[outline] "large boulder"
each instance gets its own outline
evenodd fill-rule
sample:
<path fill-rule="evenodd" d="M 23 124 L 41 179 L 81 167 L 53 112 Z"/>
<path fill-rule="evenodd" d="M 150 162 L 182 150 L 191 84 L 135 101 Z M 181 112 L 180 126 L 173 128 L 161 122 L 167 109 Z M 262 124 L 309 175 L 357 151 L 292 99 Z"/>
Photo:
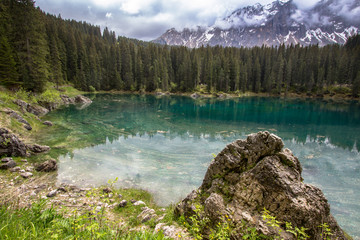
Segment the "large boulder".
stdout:
<path fill-rule="evenodd" d="M 226 146 L 211 163 L 201 186 L 188 195 L 185 199 L 178 204 L 175 210 L 176 215 L 183 215 L 187 218 L 195 214 L 210 219 L 209 228 L 215 227 L 217 223 L 230 220 L 235 229 L 232 233 L 232 239 L 242 239 L 244 226 L 244 222 L 250 227 L 254 227 L 261 233 L 267 235 L 279 235 L 283 239 L 297 239 L 294 235 L 286 230 L 286 222 L 297 228 L 305 227 L 310 239 L 321 239 L 322 230 L 321 225 L 327 223 L 332 233 L 332 239 L 346 239 L 343 232 L 330 212 L 330 207 L 321 190 L 314 186 L 303 183 L 301 175 L 302 169 L 299 161 L 289 149 L 283 149 L 284 144 L 280 138 L 268 132 L 260 132 L 248 136 L 246 140 L 238 140 Z M 279 227 L 271 227 L 265 216 L 274 216 L 280 222 Z M 197 206 L 202 206 L 200 210 L 196 210 Z"/>
<path fill-rule="evenodd" d="M 7 129 L 3 128 L 0 128 L 0 156 L 11 156 L 18 157 L 16 156 L 22 157 L 26 156 L 26 151 L 27 149 L 25 144 L 14 134 L 10 133 Z"/>

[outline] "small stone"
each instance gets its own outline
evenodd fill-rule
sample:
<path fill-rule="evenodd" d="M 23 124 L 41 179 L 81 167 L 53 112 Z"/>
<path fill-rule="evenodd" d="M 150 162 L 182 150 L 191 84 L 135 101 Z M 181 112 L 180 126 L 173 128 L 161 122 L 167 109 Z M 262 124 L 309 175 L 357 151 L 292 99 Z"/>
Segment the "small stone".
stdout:
<path fill-rule="evenodd" d="M 10 161 L 12 161 L 14 160 L 10 157 L 5 158 L 1 159 L 1 162 L 6 163 Z"/>
<path fill-rule="evenodd" d="M 110 193 L 113 191 L 108 187 L 106 188 L 104 188 L 103 191 L 105 193 Z"/>
<path fill-rule="evenodd" d="M 44 121 L 43 124 L 49 126 L 53 126 L 53 123 L 50 121 Z"/>
<path fill-rule="evenodd" d="M 136 206 L 142 205 L 146 205 L 146 203 L 140 200 L 135 202 L 132 204 Z"/>
<path fill-rule="evenodd" d="M 50 192 L 45 196 L 50 197 L 55 197 L 57 193 L 57 190 L 54 190 Z"/>
<path fill-rule="evenodd" d="M 100 212 L 102 208 L 101 206 L 97 206 L 96 208 L 96 212 Z"/>
<path fill-rule="evenodd" d="M 32 129 L 31 125 L 27 124 L 24 124 L 24 128 L 29 131 L 32 130 Z"/>
<path fill-rule="evenodd" d="M 18 166 L 17 167 L 11 168 L 10 171 L 13 172 L 18 172 L 22 169 Z"/>
<path fill-rule="evenodd" d="M 25 170 L 28 172 L 30 172 L 34 171 L 34 167 L 29 166 L 28 168 L 27 166 Z"/>
<path fill-rule="evenodd" d="M 118 194 L 118 198 L 120 199 L 124 197 L 123 196 L 122 194 Z"/>
<path fill-rule="evenodd" d="M 124 200 L 120 201 L 121 202 L 117 205 L 120 207 L 125 207 L 127 205 L 127 201 L 125 200 Z"/>
<path fill-rule="evenodd" d="M 26 171 L 22 169 L 23 170 L 18 171 L 21 173 L 25 173 Z"/>
<path fill-rule="evenodd" d="M 26 163 L 28 162 L 27 159 L 22 159 L 19 161 Z"/>
<path fill-rule="evenodd" d="M 29 172 L 27 172 L 19 174 L 24 178 L 28 178 L 33 176 L 33 174 Z"/>
<path fill-rule="evenodd" d="M 16 165 L 15 161 L 11 160 L 5 163 L 0 165 L 0 169 L 4 169 L 4 170 L 12 168 L 16 166 L 17 164 Z"/>
<path fill-rule="evenodd" d="M 143 210 L 137 217 L 142 223 L 144 223 L 148 221 L 157 216 L 155 213 L 155 210 L 153 209 L 147 208 L 149 207 L 144 207 Z"/>
<path fill-rule="evenodd" d="M 108 198 L 112 198 L 113 196 L 113 194 L 111 192 L 108 196 Z"/>
<path fill-rule="evenodd" d="M 60 187 L 56 190 L 63 192 L 67 192 L 67 191 L 64 187 Z"/>
<path fill-rule="evenodd" d="M 135 203 L 137 201 L 133 199 L 130 200 L 131 203 Z"/>

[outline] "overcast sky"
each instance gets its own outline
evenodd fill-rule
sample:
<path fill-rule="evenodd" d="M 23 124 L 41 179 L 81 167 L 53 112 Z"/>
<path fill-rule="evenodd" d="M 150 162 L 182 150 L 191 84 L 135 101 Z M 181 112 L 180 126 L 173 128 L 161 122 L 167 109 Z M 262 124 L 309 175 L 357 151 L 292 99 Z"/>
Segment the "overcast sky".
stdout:
<path fill-rule="evenodd" d="M 272 0 L 36 0 L 36 5 L 45 11 L 56 15 L 61 14 L 62 18 L 80 20 L 88 22 L 92 24 L 101 26 L 102 30 L 106 25 L 118 35 L 145 40 L 152 40 L 158 37 L 168 29 L 174 27 L 181 30 L 185 27 L 206 26 L 213 25 L 217 17 L 225 17 L 238 8 L 259 3 L 264 4 L 272 2 Z M 293 0 L 301 8 L 307 8 L 313 6 L 319 0 Z"/>

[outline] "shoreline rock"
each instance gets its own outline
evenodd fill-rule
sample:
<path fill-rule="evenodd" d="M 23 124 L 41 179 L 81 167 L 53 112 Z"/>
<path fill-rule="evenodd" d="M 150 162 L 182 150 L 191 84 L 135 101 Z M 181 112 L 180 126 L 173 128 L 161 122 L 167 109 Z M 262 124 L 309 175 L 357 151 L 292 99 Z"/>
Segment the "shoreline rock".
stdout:
<path fill-rule="evenodd" d="M 246 140 L 238 140 L 226 146 L 216 157 L 207 170 L 202 184 L 199 189 L 192 192 L 176 206 L 175 213 L 178 216 L 182 215 L 186 217 L 194 216 L 197 205 L 203 206 L 202 210 L 196 214 L 210 219 L 210 227 L 219 222 L 223 222 L 227 216 L 235 226 L 235 231 L 232 235 L 233 239 L 241 239 L 242 222 L 245 221 L 250 227 L 254 227 L 264 235 L 273 236 L 279 234 L 282 239 L 296 239 L 296 237 L 285 230 L 285 222 L 291 223 L 293 227 L 305 227 L 311 239 L 321 239 L 322 228 L 318 227 L 324 223 L 328 224 L 335 239 L 346 239 L 343 232 L 330 212 L 330 207 L 321 190 L 314 186 L 303 183 L 301 175 L 302 169 L 299 161 L 289 149 L 283 149 L 284 144 L 280 138 L 268 132 L 260 132 L 248 136 Z M 275 216 L 277 220 L 283 223 L 278 227 L 283 231 L 278 231 L 268 225 L 263 217 L 265 208 L 271 216 Z"/>
<path fill-rule="evenodd" d="M 26 155 L 26 146 L 16 135 L 9 132 L 10 131 L 4 128 L 0 128 L 0 156 L 15 157 L 25 157 Z"/>

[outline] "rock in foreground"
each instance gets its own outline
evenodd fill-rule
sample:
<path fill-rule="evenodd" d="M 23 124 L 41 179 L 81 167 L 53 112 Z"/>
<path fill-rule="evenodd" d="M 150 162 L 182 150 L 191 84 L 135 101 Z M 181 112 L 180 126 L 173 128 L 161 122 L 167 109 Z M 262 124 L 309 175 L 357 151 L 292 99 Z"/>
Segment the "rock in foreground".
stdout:
<path fill-rule="evenodd" d="M 0 128 L 0 156 L 11 156 L 18 157 L 18 156 L 22 157 L 26 156 L 26 145 L 14 134 L 10 133 L 7 129 L 3 128 Z"/>
<path fill-rule="evenodd" d="M 294 235 L 285 231 L 285 222 L 291 223 L 293 227 L 305 227 L 310 239 L 321 239 L 322 229 L 320 225 L 327 223 L 332 233 L 331 239 L 346 239 L 343 232 L 330 212 L 330 207 L 322 192 L 319 188 L 303 183 L 301 175 L 302 169 L 299 161 L 289 149 L 283 149 L 284 144 L 280 138 L 267 132 L 261 132 L 247 136 L 247 140 L 238 140 L 228 145 L 225 149 L 221 151 L 210 165 L 208 169 L 202 184 L 199 189 L 189 194 L 175 209 L 175 213 L 187 217 L 194 215 L 196 206 L 203 206 L 198 216 L 210 218 L 210 228 L 219 222 L 230 219 L 234 228 L 232 239 L 242 239 L 243 221 L 260 232 L 268 236 L 280 234 L 282 239 L 297 239 Z M 263 218 L 265 207 L 280 223 L 281 230 L 270 227 Z"/>
<path fill-rule="evenodd" d="M 56 160 L 52 159 L 49 160 L 44 162 L 36 166 L 36 171 L 43 172 L 49 172 L 56 171 L 57 169 L 57 164 Z"/>

